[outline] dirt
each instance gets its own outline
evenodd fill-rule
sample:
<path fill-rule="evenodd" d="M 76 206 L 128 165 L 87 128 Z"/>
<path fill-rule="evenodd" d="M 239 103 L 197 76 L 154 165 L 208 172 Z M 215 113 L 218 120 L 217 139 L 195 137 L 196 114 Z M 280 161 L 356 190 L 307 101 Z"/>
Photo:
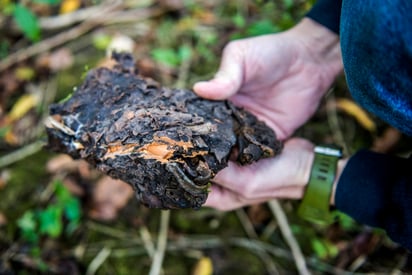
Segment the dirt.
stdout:
<path fill-rule="evenodd" d="M 274 131 L 246 110 L 237 107 L 228 101 L 212 101 L 201 98 L 188 89 L 173 89 L 162 87 L 154 81 L 140 77 L 133 58 L 130 54 L 113 54 L 117 63 L 112 69 L 98 68 L 90 71 L 83 83 L 68 100 L 50 106 L 50 116 L 46 123 L 48 138 L 48 148 L 54 151 L 67 153 L 74 158 L 82 158 L 109 176 L 131 184 L 139 201 L 148 207 L 168 209 L 179 208 L 199 208 L 206 201 L 209 186 L 217 172 L 225 168 L 230 158 L 235 155 L 236 161 L 243 165 L 252 163 L 262 158 L 273 157 L 280 153 L 283 144 L 276 138 Z"/>

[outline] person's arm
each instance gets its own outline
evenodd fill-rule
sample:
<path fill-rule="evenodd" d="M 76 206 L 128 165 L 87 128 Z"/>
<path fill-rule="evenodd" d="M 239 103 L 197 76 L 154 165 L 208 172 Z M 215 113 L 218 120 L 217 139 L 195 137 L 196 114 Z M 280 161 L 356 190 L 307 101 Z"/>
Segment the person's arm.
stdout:
<path fill-rule="evenodd" d="M 408 249 L 412 251 L 412 158 L 408 159 L 375 153 L 367 150 L 361 150 L 350 158 L 338 180 L 334 200 L 337 209 L 349 215 L 361 223 L 384 229 L 391 239 L 399 243 Z"/>

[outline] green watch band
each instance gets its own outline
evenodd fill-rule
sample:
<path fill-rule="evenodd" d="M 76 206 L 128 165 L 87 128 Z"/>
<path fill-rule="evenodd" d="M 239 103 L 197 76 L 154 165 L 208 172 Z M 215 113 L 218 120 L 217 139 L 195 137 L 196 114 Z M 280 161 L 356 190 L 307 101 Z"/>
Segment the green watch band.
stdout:
<path fill-rule="evenodd" d="M 315 147 L 314 152 L 315 152 L 315 156 L 308 185 L 302 201 L 298 210 L 298 214 L 305 219 L 317 223 L 329 223 L 333 220 L 330 214 L 330 198 L 336 174 L 338 160 L 342 157 L 342 151 L 338 147 L 321 145 Z"/>

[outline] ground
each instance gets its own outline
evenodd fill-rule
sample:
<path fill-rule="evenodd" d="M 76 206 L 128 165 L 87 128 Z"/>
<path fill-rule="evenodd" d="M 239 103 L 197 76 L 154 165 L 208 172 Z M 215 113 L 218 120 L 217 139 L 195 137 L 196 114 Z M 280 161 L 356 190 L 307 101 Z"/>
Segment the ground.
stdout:
<path fill-rule="evenodd" d="M 190 88 L 194 82 L 210 78 L 217 69 L 224 44 L 233 39 L 281 31 L 290 27 L 310 8 L 312 1 L 295 0 L 259 1 L 185 1 L 173 0 L 151 1 L 73 1 L 63 0 L 27 1 L 20 5 L 8 0 L 0 2 L 0 170 L 0 234 L 0 274 L 148 274 L 158 274 L 160 269 L 166 274 L 298 274 L 297 261 L 303 261 L 313 274 L 362 273 L 400 274 L 412 271 L 411 257 L 404 249 L 389 240 L 383 231 L 362 225 L 341 214 L 334 224 L 326 226 L 313 225 L 296 216 L 297 201 L 283 200 L 251 206 L 234 211 L 222 212 L 208 208 L 197 210 L 151 210 L 139 204 L 128 185 L 104 176 L 82 161 L 73 161 L 70 157 L 53 153 L 43 148 L 45 141 L 44 119 L 48 116 L 48 105 L 65 99 L 81 84 L 90 68 L 109 65 L 110 49 L 120 47 L 133 52 L 142 73 L 169 87 Z M 297 131 L 296 135 L 308 138 L 316 143 L 339 143 L 347 156 L 360 148 L 371 148 L 377 151 L 407 155 L 411 151 L 410 140 L 358 106 L 351 100 L 343 77 L 335 83 L 311 121 Z M 284 233 L 291 230 L 293 238 L 286 238 Z M 296 242 L 299 253 L 289 245 Z"/>

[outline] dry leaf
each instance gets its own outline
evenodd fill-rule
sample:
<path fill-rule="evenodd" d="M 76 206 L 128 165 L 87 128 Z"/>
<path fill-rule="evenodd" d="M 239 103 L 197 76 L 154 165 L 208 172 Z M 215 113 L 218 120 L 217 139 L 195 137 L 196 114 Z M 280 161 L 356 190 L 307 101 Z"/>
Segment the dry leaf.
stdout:
<path fill-rule="evenodd" d="M 335 104 L 337 109 L 355 118 L 360 125 L 367 130 L 371 132 L 375 132 L 376 130 L 376 125 L 367 112 L 358 105 L 353 101 L 345 98 L 341 98 L 336 100 Z"/>
<path fill-rule="evenodd" d="M 0 190 L 4 188 L 7 184 L 11 176 L 11 172 L 8 170 L 4 170 L 0 172 Z"/>
<path fill-rule="evenodd" d="M 215 13 L 212 12 L 212 11 L 201 9 L 199 9 L 195 11 L 194 16 L 195 18 L 199 19 L 200 22 L 204 24 L 211 25 L 216 24 L 217 19 Z"/>
<path fill-rule="evenodd" d="M 118 211 L 122 209 L 127 203 L 132 196 L 133 196 L 134 192 L 130 185 L 122 181 L 113 179 L 106 176 L 101 179 L 97 184 L 93 192 L 92 198 L 93 196 L 92 208 L 88 215 L 95 219 L 108 221 L 116 218 Z"/>
<path fill-rule="evenodd" d="M 66 172 L 70 172 L 74 171 L 78 169 L 78 163 L 69 156 L 65 154 L 61 154 L 54 157 L 47 162 L 46 167 L 46 168 L 48 172 L 53 174 L 58 173 L 63 171 Z"/>
<path fill-rule="evenodd" d="M 2 213 L 0 211 L 0 227 L 1 227 L 7 224 L 7 220 L 6 216 Z"/>
<path fill-rule="evenodd" d="M 76 10 L 80 7 L 81 3 L 81 1 L 79 0 L 65 0 L 61 3 L 60 10 L 60 14 L 64 14 L 72 12 Z"/>
<path fill-rule="evenodd" d="M 83 197 L 86 193 L 86 191 L 84 187 L 80 185 L 78 181 L 72 178 L 68 177 L 63 180 L 63 185 L 67 188 L 70 193 L 78 197 Z"/>
<path fill-rule="evenodd" d="M 398 130 L 392 127 L 388 127 L 383 133 L 381 136 L 375 139 L 371 149 L 376 152 L 385 153 L 387 153 L 398 143 L 402 136 L 402 133 Z"/>
<path fill-rule="evenodd" d="M 209 275 L 213 274 L 213 265 L 212 261 L 209 257 L 203 256 L 205 257 L 200 258 L 196 264 L 193 271 L 192 275 Z"/>
<path fill-rule="evenodd" d="M 272 217 L 271 214 L 266 207 L 265 204 L 253 204 L 255 205 L 250 205 L 247 210 L 247 213 L 249 218 L 251 222 L 254 226 L 259 226 L 263 224 L 269 219 Z"/>
<path fill-rule="evenodd" d="M 54 51 L 54 52 L 41 55 L 36 61 L 36 67 L 47 69 L 56 72 L 69 68 L 73 65 L 74 61 L 72 52 L 67 48 L 61 48 L 61 49 Z"/>
<path fill-rule="evenodd" d="M 35 70 L 33 68 L 26 66 L 19 66 L 15 71 L 15 75 L 18 80 L 24 81 L 28 81 L 33 80 L 36 74 Z"/>
<path fill-rule="evenodd" d="M 9 122 L 11 122 L 19 119 L 24 116 L 24 115 L 38 104 L 40 100 L 39 96 L 33 93 L 29 94 L 26 94 L 21 96 L 13 106 L 11 110 L 8 115 Z"/>

